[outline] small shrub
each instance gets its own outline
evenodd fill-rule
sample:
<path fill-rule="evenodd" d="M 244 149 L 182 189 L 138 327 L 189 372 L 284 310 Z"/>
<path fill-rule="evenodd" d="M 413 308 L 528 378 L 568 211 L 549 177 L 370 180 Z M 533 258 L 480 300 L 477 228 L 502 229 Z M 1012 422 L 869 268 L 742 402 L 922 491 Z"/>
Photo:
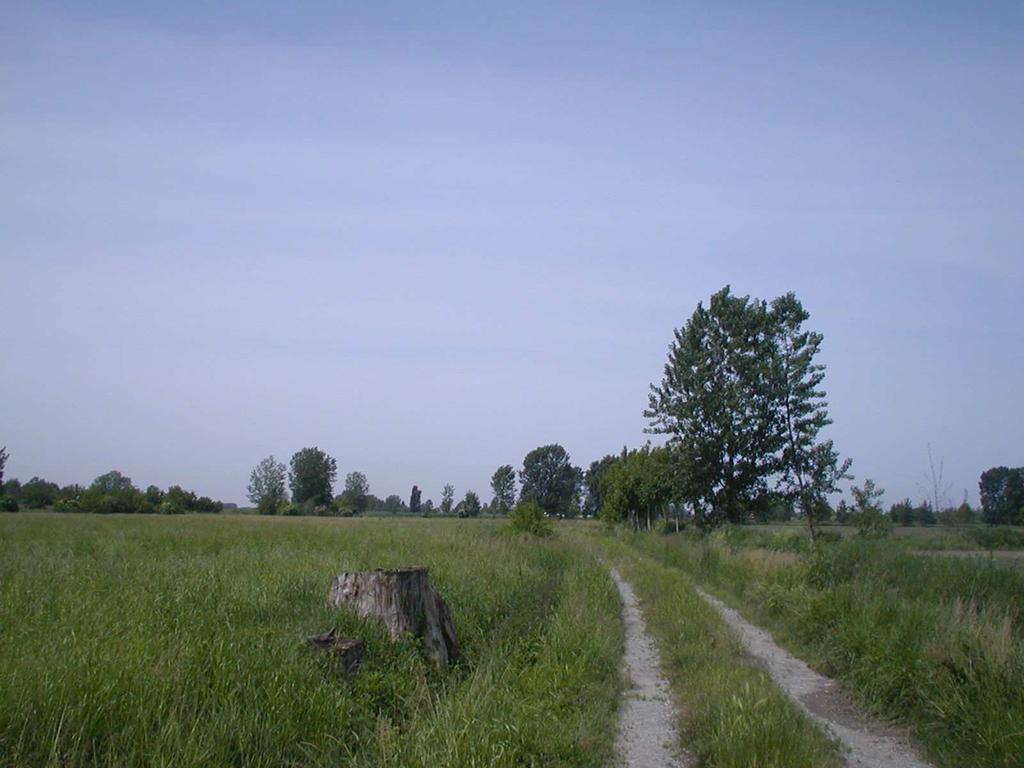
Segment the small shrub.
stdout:
<path fill-rule="evenodd" d="M 257 506 L 258 514 L 267 515 L 273 515 L 282 512 L 284 506 L 280 498 L 268 495 L 260 500 Z"/>
<path fill-rule="evenodd" d="M 80 505 L 78 501 L 74 499 L 60 499 L 54 504 L 53 509 L 55 512 L 66 513 L 73 513 L 81 511 Z"/>
<path fill-rule="evenodd" d="M 966 536 L 982 548 L 989 549 L 1015 549 L 1024 548 L 1024 531 L 1008 527 L 992 527 L 988 528 L 973 528 L 965 532 Z"/>
<path fill-rule="evenodd" d="M 19 509 L 18 501 L 14 498 L 10 496 L 0 496 L 0 512 L 17 512 Z"/>
<path fill-rule="evenodd" d="M 854 510 L 850 521 L 857 527 L 859 535 L 864 538 L 880 538 L 890 535 L 892 528 L 892 519 L 884 513 L 878 502 L 885 492 L 876 486 L 872 479 L 866 479 L 861 487 L 852 487 L 851 492 L 855 498 Z"/>
<path fill-rule="evenodd" d="M 158 510 L 160 514 L 173 515 L 184 514 L 184 510 L 182 507 L 170 500 L 165 500 L 159 505 Z"/>
<path fill-rule="evenodd" d="M 511 529 L 518 532 L 527 533 L 543 537 L 551 535 L 553 531 L 552 523 L 544 514 L 540 507 L 535 502 L 529 501 L 520 503 L 510 514 Z"/>

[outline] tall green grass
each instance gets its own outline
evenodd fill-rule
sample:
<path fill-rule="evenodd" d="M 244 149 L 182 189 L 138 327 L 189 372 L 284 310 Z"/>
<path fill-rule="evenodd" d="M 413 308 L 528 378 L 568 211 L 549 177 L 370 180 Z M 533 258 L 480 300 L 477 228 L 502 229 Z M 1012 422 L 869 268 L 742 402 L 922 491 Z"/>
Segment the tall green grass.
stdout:
<path fill-rule="evenodd" d="M 711 586 L 755 620 L 773 629 L 778 639 L 825 673 L 845 680 L 864 705 L 880 715 L 911 723 L 933 759 L 945 766 L 1021 766 L 1024 753 L 1024 624 L 1021 619 L 1024 574 L 979 560 L 925 558 L 911 554 L 901 542 L 850 540 L 823 543 L 806 553 L 755 548 L 726 532 L 706 538 L 632 536 L 633 547 Z"/>
<path fill-rule="evenodd" d="M 676 569 L 667 566 L 630 548 L 614 535 L 599 533 L 597 528 L 581 529 L 576 526 L 572 533 L 582 546 L 598 552 L 630 581 L 640 599 L 645 622 L 654 637 L 675 699 L 679 702 L 679 726 L 683 746 L 696 756 L 700 765 L 721 768 L 825 768 L 842 765 L 836 746 L 789 700 L 765 671 L 750 661 L 723 619 L 693 590 L 693 583 Z"/>
<path fill-rule="evenodd" d="M 621 641 L 617 595 L 605 571 L 557 539 L 542 542 L 501 535 L 498 526 L 478 521 L 370 521 L 326 519 L 77 517 L 38 515 L 6 515 L 0 521 L 0 759 L 3 766 L 520 766 L 524 765 L 593 766 L 606 764 L 612 749 Z M 413 640 L 391 643 L 376 624 L 325 607 L 329 578 L 340 571 L 414 564 L 430 566 L 431 578 L 451 606 L 466 659 L 452 670 L 436 669 Z M 305 636 L 331 628 L 368 640 L 368 660 L 357 675 L 348 675 L 304 644 Z"/>

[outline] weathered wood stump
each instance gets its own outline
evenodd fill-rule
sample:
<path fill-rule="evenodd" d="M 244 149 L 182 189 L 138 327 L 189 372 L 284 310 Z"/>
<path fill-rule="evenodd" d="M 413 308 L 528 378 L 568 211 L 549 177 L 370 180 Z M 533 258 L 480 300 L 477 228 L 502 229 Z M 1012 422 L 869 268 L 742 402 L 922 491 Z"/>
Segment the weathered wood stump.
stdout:
<path fill-rule="evenodd" d="M 308 642 L 315 647 L 328 652 L 339 660 L 348 672 L 356 672 L 364 660 L 366 650 L 364 640 L 357 638 L 338 637 L 334 628 L 328 632 L 308 637 Z"/>
<path fill-rule="evenodd" d="M 397 639 L 406 631 L 422 639 L 428 653 L 439 665 L 453 664 L 459 658 L 459 646 L 450 612 L 444 600 L 430 585 L 426 567 L 415 567 L 389 570 L 343 573 L 334 578 L 331 588 L 329 602 L 332 607 L 348 606 L 362 616 L 378 618 L 383 621 L 392 639 Z"/>

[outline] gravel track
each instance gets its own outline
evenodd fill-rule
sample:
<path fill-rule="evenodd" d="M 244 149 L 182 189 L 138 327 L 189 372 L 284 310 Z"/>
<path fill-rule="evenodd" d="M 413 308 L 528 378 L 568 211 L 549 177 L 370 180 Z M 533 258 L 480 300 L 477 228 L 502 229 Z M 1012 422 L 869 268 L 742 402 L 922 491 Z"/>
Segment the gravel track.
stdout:
<path fill-rule="evenodd" d="M 677 751 L 679 740 L 676 728 L 676 714 L 669 692 L 669 686 L 661 671 L 659 655 L 646 629 L 635 594 L 630 585 L 613 569 L 612 575 L 621 596 L 625 629 L 625 649 L 623 659 L 623 672 L 628 685 L 621 709 L 616 748 L 622 765 L 628 768 L 686 768 L 693 763 Z"/>
<path fill-rule="evenodd" d="M 806 664 L 778 646 L 766 631 L 746 621 L 737 612 L 703 590 L 697 589 L 698 593 L 715 608 L 738 635 L 749 653 L 763 664 L 777 683 L 797 705 L 843 744 L 847 764 L 853 768 L 933 768 L 919 756 L 905 732 L 870 719 L 854 705 L 833 680 L 817 673 Z"/>

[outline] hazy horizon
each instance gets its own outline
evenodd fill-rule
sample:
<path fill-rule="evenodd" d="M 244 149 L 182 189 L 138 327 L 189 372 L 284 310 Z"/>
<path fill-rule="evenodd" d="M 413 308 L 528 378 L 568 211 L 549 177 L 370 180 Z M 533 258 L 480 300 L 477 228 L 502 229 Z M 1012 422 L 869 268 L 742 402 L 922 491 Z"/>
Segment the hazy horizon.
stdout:
<path fill-rule="evenodd" d="M 414 482 L 436 503 L 446 482 L 490 500 L 490 473 L 539 445 L 560 442 L 579 465 L 643 441 L 648 384 L 659 380 L 673 330 L 722 285 L 765 299 L 794 290 L 822 334 L 834 441 L 859 480 L 873 477 L 892 501 L 924 498 L 929 446 L 944 462 L 952 500 L 977 499 L 978 474 L 991 466 L 1024 466 L 1020 390 L 1024 375 L 1024 227 L 1024 6 L 1018 3 L 873 4 L 838 8 L 817 4 L 493 3 L 241 6 L 28 3 L 15 0 L 0 31 L 0 299 L 4 308 L 0 441 L 11 453 L 6 476 L 84 483 L 113 468 L 142 486 L 179 484 L 225 501 L 243 503 L 250 469 L 268 453 L 285 462 L 301 447 L 318 445 L 336 457 L 340 476 L 362 470 L 375 494 L 407 497 Z"/>

